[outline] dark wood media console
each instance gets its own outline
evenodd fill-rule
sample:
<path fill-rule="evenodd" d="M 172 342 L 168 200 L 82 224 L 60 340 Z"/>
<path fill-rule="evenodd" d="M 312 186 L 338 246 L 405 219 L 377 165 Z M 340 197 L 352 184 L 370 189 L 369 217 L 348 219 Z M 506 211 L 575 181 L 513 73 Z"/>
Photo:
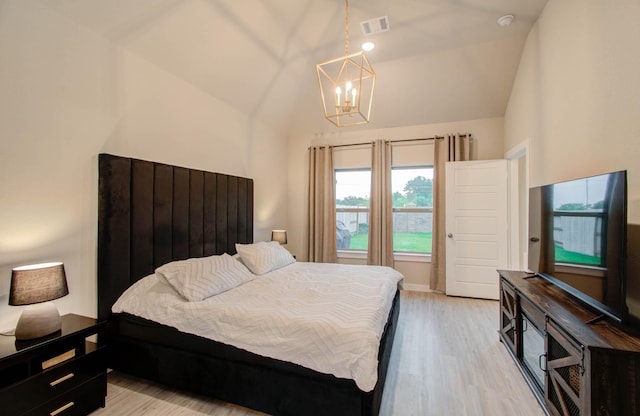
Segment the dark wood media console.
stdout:
<path fill-rule="evenodd" d="M 500 278 L 500 337 L 523 374 L 539 402 L 548 414 L 566 416 L 623 416 L 640 415 L 640 339 L 608 321 L 550 282 L 523 272 L 499 270 Z"/>

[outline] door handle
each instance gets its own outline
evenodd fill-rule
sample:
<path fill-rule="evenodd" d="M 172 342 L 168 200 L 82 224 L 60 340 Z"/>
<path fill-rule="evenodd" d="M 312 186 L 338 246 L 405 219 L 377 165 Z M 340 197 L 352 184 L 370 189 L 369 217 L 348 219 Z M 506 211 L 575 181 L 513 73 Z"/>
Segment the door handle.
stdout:
<path fill-rule="evenodd" d="M 452 233 L 448 233 L 447 236 L 449 238 L 453 238 L 453 234 Z"/>
<path fill-rule="evenodd" d="M 539 367 L 542 371 L 546 372 L 547 370 L 546 358 L 546 354 L 544 353 L 540 355 L 539 354 L 538 361 Z"/>

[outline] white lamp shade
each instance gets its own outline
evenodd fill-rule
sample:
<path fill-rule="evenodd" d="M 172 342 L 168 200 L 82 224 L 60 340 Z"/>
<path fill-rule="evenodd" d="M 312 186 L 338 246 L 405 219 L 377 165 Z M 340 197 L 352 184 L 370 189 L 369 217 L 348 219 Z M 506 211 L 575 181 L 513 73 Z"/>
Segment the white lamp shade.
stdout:
<path fill-rule="evenodd" d="M 287 244 L 287 231 L 285 230 L 272 230 L 271 239 L 271 241 L 276 241 L 280 243 L 281 244 Z"/>

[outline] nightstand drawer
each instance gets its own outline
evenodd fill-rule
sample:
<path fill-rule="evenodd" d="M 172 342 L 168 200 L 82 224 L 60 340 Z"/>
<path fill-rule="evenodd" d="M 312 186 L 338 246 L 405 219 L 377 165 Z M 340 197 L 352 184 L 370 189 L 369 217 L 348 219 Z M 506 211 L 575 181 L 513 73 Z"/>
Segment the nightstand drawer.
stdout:
<path fill-rule="evenodd" d="M 0 400 L 8 414 L 19 414 L 26 411 L 39 403 L 43 403 L 75 388 L 103 373 L 106 374 L 106 348 L 101 348 L 92 352 L 64 362 L 50 369 L 0 391 Z"/>
<path fill-rule="evenodd" d="M 63 394 L 24 414 L 24 416 L 79 416 L 86 415 L 99 407 L 104 407 L 106 392 L 106 372 L 99 376 L 89 380 L 77 387 Z"/>

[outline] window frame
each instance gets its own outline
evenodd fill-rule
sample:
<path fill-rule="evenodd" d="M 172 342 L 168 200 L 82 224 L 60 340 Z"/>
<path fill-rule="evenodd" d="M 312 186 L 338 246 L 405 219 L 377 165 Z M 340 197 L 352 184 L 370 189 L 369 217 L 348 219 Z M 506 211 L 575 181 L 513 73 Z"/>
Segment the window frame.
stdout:
<path fill-rule="evenodd" d="M 337 250 L 339 258 L 364 258 L 366 259 L 368 251 L 368 245 L 366 250 L 358 249 L 346 249 L 342 248 Z M 364 207 L 359 207 L 337 208 L 337 198 L 336 196 L 336 202 L 335 207 L 336 217 L 339 212 L 346 212 L 365 213 L 367 216 L 367 225 L 369 218 L 370 206 Z M 337 178 L 336 174 L 339 172 L 368 172 L 371 174 L 371 167 L 363 167 L 361 168 L 340 168 L 334 169 L 334 183 L 337 184 Z M 356 257 L 343 256 L 339 255 L 342 253 L 348 253 L 355 254 Z M 369 190 L 370 188 L 370 181 L 369 183 Z"/>
<path fill-rule="evenodd" d="M 433 203 L 431 207 L 392 207 L 392 213 L 401 212 L 431 213 L 432 217 L 432 228 L 433 226 Z M 433 184 L 434 164 L 419 164 L 417 165 L 397 165 L 391 167 L 391 174 L 393 178 L 393 171 L 396 170 L 425 169 L 431 169 L 432 173 L 432 182 Z M 394 259 L 397 255 L 403 257 L 409 256 L 410 258 L 421 257 L 428 257 L 430 262 L 432 252 L 402 251 L 398 251 L 394 250 Z M 394 191 L 392 188 L 391 192 L 393 196 Z M 432 250 L 433 248 L 433 240 L 432 242 Z"/>
<path fill-rule="evenodd" d="M 393 251 L 394 261 L 427 262 L 431 262 L 431 252 Z M 354 249 L 347 249 L 339 248 L 337 250 L 338 258 L 353 259 L 366 259 L 368 250 Z M 433 206 L 429 207 L 393 207 L 391 212 L 408 212 L 429 213 L 433 214 Z M 370 210 L 370 206 L 364 207 L 344 207 L 338 208 L 336 203 L 335 209 L 337 214 L 340 212 L 351 212 L 369 214 Z M 433 164 L 420 164 L 416 165 L 408 165 L 392 166 L 392 175 L 394 170 L 419 169 L 434 169 Z M 336 173 L 341 172 L 367 172 L 371 173 L 371 167 L 363 167 L 359 168 L 338 168 L 334 169 L 334 183 L 337 183 Z"/>

